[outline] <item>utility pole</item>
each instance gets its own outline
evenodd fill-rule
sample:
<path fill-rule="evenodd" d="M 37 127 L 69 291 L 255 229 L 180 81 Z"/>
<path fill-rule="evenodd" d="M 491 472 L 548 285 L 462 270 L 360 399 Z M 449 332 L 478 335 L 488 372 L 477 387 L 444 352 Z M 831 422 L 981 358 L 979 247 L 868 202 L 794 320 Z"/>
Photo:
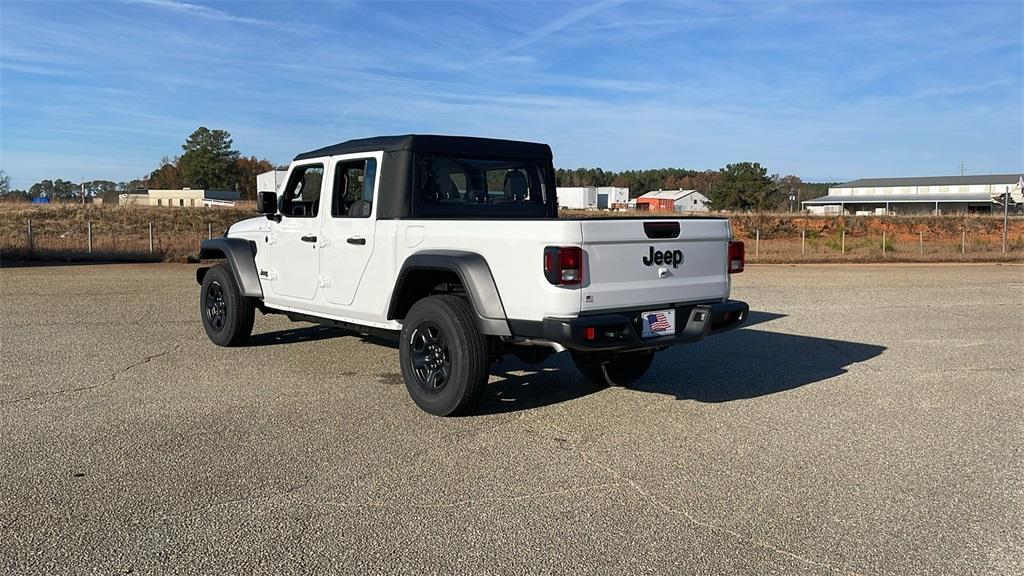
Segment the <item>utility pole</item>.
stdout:
<path fill-rule="evenodd" d="M 960 164 L 960 176 L 964 176 L 964 161 L 962 160 Z"/>
<path fill-rule="evenodd" d="M 83 178 L 81 179 L 80 179 L 81 201 L 82 205 L 86 204 L 85 203 L 85 193 L 84 182 L 84 178 Z"/>

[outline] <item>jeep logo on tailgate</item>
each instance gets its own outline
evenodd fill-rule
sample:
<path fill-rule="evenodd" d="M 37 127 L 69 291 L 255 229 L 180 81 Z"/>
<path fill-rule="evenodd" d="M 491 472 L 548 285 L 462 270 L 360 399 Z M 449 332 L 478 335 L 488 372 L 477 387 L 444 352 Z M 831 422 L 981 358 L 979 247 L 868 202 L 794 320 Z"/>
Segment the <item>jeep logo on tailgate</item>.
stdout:
<path fill-rule="evenodd" d="M 654 246 L 649 246 L 649 255 L 642 258 L 643 262 L 645 266 L 658 265 L 670 265 L 675 268 L 682 264 L 684 258 L 681 250 L 668 250 L 662 251 L 656 250 Z"/>

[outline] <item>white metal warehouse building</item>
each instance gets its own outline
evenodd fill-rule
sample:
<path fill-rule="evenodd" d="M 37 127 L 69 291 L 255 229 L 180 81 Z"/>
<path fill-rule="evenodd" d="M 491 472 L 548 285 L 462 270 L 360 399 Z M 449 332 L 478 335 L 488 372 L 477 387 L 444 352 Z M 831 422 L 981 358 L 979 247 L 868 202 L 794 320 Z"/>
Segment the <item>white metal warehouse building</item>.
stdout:
<path fill-rule="evenodd" d="M 257 175 L 256 180 L 256 188 L 257 192 L 263 191 L 280 193 L 288 173 L 288 170 L 271 170 Z"/>
<path fill-rule="evenodd" d="M 629 188 L 615 187 L 558 187 L 556 191 L 558 203 L 561 208 L 578 209 L 607 209 L 624 207 L 629 201 Z"/>
<path fill-rule="evenodd" d="M 816 213 L 886 213 L 911 214 L 989 213 L 995 205 L 991 199 L 1007 192 L 1013 192 L 1021 175 L 1017 174 L 889 178 L 860 179 L 829 188 L 828 195 L 801 202 L 804 208 Z"/>

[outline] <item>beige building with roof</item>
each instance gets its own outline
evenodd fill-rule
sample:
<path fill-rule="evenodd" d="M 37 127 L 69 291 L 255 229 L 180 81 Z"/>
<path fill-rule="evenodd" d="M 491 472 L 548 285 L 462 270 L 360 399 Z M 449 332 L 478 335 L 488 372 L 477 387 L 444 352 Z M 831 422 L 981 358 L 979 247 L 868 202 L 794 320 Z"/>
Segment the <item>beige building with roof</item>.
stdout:
<path fill-rule="evenodd" d="M 186 189 L 177 190 L 163 189 L 152 189 L 145 193 L 138 193 L 120 194 L 118 204 L 125 205 L 129 204 L 145 206 L 192 207 L 205 207 L 234 206 L 240 197 L 240 193 L 235 191 L 206 190 L 202 189 Z"/>

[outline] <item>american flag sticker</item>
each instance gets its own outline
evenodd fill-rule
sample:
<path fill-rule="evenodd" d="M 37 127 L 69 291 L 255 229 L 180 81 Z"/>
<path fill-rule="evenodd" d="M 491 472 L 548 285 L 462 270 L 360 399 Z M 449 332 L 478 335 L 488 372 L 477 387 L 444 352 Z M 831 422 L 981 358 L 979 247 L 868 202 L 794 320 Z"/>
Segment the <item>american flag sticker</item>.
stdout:
<path fill-rule="evenodd" d="M 642 313 L 643 325 L 643 338 L 670 335 L 675 334 L 675 325 L 674 310 L 662 310 Z"/>

